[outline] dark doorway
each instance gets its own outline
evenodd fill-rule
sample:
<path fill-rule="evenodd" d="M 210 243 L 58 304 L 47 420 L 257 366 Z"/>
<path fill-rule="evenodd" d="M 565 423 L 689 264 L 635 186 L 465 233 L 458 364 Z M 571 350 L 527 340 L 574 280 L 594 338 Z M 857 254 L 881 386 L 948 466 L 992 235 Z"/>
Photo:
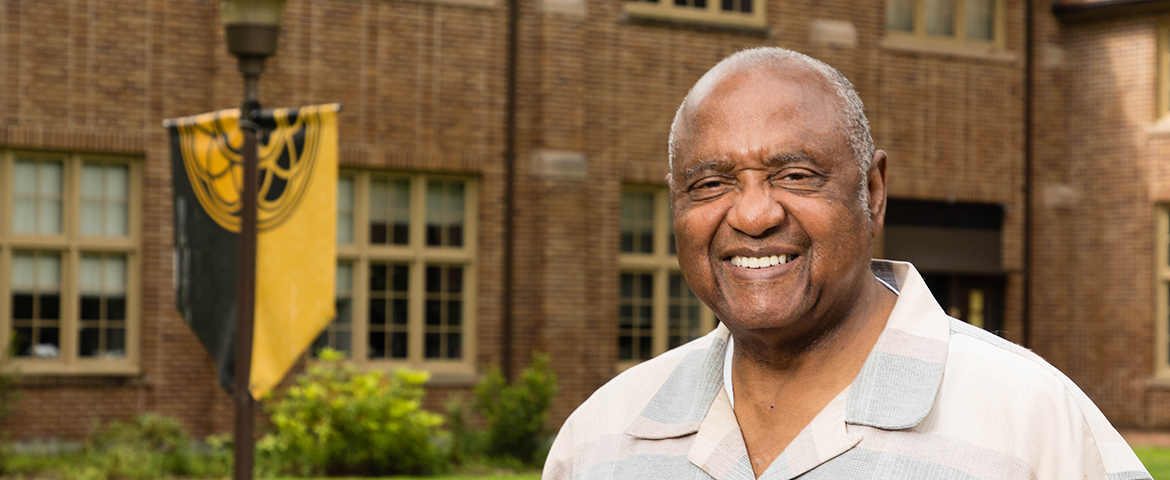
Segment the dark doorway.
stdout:
<path fill-rule="evenodd" d="M 1003 325 L 1005 284 L 1003 276 L 947 274 L 923 274 L 924 280 L 942 308 L 951 316 L 998 334 L 1002 334 Z"/>
<path fill-rule="evenodd" d="M 1004 316 L 1005 277 L 1002 265 L 1002 240 L 1003 206 L 996 204 L 952 203 L 897 199 L 889 199 L 887 207 L 885 234 L 885 257 L 911 262 L 921 274 L 940 305 L 949 315 L 998 334 L 1002 332 Z"/>

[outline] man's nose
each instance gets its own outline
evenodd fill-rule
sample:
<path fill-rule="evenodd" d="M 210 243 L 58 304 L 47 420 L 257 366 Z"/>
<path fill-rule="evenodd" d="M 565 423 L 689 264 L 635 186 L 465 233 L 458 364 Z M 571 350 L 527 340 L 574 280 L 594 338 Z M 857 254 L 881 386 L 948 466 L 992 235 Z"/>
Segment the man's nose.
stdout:
<path fill-rule="evenodd" d="M 727 223 L 733 228 L 749 236 L 756 237 L 763 236 L 771 229 L 780 225 L 783 221 L 786 213 L 782 205 L 773 199 L 769 187 L 762 185 L 751 185 L 744 188 L 727 214 Z"/>

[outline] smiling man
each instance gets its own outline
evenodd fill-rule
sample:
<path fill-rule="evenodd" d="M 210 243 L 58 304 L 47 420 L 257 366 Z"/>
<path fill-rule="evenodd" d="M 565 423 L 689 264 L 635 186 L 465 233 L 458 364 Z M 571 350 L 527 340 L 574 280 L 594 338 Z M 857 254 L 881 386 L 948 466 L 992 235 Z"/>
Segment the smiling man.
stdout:
<path fill-rule="evenodd" d="M 728 57 L 701 78 L 682 102 L 671 129 L 669 182 L 680 266 L 692 290 L 720 318 L 720 326 L 707 336 L 630 369 L 601 388 L 566 421 L 545 464 L 544 479 L 676 478 L 857 479 L 1149 479 L 1140 462 L 1098 409 L 1068 378 L 1033 353 L 945 315 L 912 265 L 871 259 L 872 239 L 881 232 L 886 202 L 886 154 L 874 149 L 862 106 L 851 84 L 838 71 L 805 55 L 777 48 L 757 48 Z"/>

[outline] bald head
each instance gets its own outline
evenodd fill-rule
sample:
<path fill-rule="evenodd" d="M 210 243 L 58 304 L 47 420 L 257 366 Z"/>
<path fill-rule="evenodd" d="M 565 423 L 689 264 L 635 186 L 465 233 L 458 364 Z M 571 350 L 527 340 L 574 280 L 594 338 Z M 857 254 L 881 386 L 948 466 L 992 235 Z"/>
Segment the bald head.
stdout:
<path fill-rule="evenodd" d="M 866 203 L 867 191 L 865 181 L 874 153 L 874 147 L 863 105 L 853 86 L 843 74 L 823 62 L 798 52 L 776 47 L 759 47 L 738 52 L 725 58 L 700 78 L 688 93 L 676 113 L 671 126 L 668 147 L 671 170 L 675 159 L 685 145 L 695 110 L 715 87 L 728 78 L 740 73 L 764 73 L 790 77 L 811 75 L 818 80 L 819 86 L 838 99 L 837 130 L 849 145 L 857 161 L 863 182 L 860 191 L 862 204 Z"/>

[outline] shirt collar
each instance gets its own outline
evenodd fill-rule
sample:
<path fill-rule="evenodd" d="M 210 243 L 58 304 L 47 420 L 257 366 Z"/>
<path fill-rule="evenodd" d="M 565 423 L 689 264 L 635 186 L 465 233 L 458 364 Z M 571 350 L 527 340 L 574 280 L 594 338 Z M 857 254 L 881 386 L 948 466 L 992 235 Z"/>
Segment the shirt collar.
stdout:
<path fill-rule="evenodd" d="M 910 263 L 874 259 L 870 266 L 875 275 L 900 294 L 885 328 L 859 374 L 849 389 L 846 404 L 846 422 L 889 430 L 909 428 L 918 424 L 929 413 L 942 380 L 950 334 L 946 315 L 934 299 L 921 277 Z M 723 389 L 723 366 L 729 332 L 721 323 L 699 346 L 688 352 L 660 389 L 625 432 L 633 436 L 648 439 L 672 438 L 696 433 L 716 397 Z"/>

